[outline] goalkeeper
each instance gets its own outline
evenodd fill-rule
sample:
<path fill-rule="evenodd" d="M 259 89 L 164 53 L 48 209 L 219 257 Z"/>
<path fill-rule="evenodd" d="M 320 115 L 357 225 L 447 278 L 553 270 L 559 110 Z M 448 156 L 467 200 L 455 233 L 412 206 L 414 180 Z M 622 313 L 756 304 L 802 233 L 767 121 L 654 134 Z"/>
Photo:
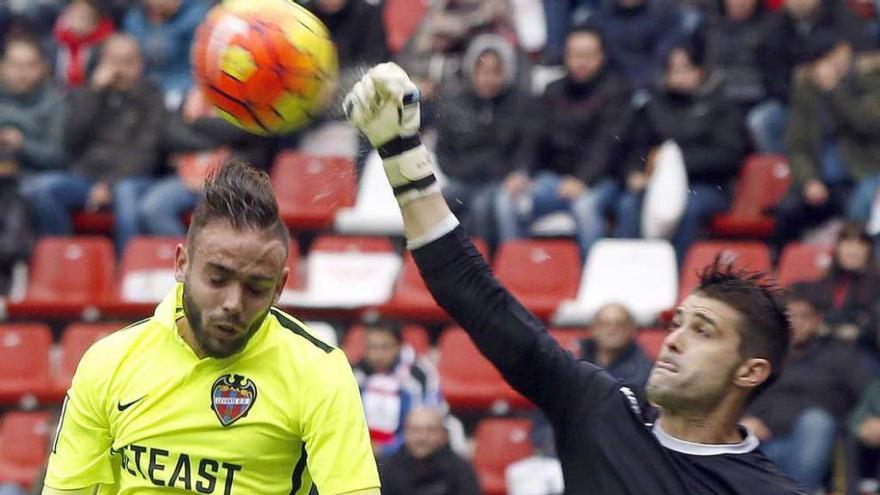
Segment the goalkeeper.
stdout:
<path fill-rule="evenodd" d="M 658 410 L 647 411 L 633 390 L 590 363 L 575 360 L 558 345 L 538 321 L 496 281 L 441 197 L 426 150 L 419 140 L 419 99 L 417 90 L 404 71 L 391 63 L 374 66 L 347 95 L 344 107 L 350 119 L 367 136 L 384 161 L 385 172 L 401 208 L 408 245 L 434 298 L 469 334 L 484 355 L 499 369 L 508 382 L 545 412 L 553 425 L 568 494 L 781 495 L 805 493 L 776 469 L 758 449 L 758 438 L 737 423 L 747 402 L 778 377 L 787 350 L 790 330 L 785 312 L 773 289 L 762 284 L 760 276 L 721 267 L 717 262 L 703 273 L 700 286 L 677 308 L 671 327 L 647 386 L 647 397 Z"/>

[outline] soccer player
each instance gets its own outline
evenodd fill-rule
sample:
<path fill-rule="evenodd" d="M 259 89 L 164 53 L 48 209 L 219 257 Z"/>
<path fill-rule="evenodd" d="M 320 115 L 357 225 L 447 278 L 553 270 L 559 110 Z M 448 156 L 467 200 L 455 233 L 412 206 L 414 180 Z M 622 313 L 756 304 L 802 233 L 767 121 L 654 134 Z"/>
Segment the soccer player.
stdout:
<path fill-rule="evenodd" d="M 678 306 L 660 356 L 647 384 L 647 396 L 659 413 L 652 425 L 632 390 L 620 384 L 599 367 L 573 358 L 557 344 L 537 320 L 499 284 L 440 196 L 426 149 L 419 143 L 419 94 L 405 72 L 394 64 L 381 64 L 371 69 L 346 97 L 345 108 L 351 119 L 378 150 L 403 215 L 408 246 L 437 302 L 468 332 L 483 354 L 498 368 L 509 383 L 546 413 L 555 430 L 567 494 L 638 495 L 784 495 L 805 493 L 781 473 L 758 451 L 758 438 L 737 424 L 743 410 L 751 398 L 778 377 L 789 341 L 789 324 L 778 297 L 755 276 L 714 265 L 705 271 L 700 286 Z"/>
<path fill-rule="evenodd" d="M 278 300 L 287 279 L 288 233 L 280 219 L 267 174 L 233 161 L 207 181 L 203 197 L 193 214 L 185 246 L 176 247 L 175 274 L 178 284 L 158 306 L 154 316 L 100 340 L 82 358 L 66 398 L 55 442 L 51 451 L 43 494 L 119 494 L 192 492 L 206 494 L 308 494 L 313 484 L 325 495 L 379 495 L 379 480 L 356 381 L 343 352 L 320 341 L 299 321 L 272 306 Z"/>

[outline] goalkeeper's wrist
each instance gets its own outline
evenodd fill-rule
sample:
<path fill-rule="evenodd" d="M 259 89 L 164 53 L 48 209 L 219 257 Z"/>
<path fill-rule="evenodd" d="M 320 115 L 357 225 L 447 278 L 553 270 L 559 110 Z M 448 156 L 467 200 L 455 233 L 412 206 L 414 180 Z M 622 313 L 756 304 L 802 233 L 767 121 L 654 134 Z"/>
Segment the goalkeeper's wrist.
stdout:
<path fill-rule="evenodd" d="M 426 148 L 421 142 L 418 134 L 412 136 L 398 137 L 376 149 L 383 160 L 383 164 L 394 194 L 398 202 L 402 206 L 414 200 L 440 191 L 436 178 L 432 171 L 430 157 Z"/>

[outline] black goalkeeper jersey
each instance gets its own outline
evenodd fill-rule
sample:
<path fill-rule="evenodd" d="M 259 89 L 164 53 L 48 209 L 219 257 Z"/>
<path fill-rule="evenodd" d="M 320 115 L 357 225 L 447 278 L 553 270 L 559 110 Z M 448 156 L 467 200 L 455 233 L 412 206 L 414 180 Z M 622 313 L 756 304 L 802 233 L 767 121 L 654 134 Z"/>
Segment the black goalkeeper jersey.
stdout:
<path fill-rule="evenodd" d="M 413 252 L 421 273 L 436 300 L 469 334 L 484 355 L 496 366 L 511 385 L 545 412 L 553 426 L 566 485 L 566 495 L 774 495 L 805 494 L 796 484 L 778 471 L 758 449 L 758 441 L 752 434 L 736 445 L 704 445 L 682 441 L 666 435 L 657 425 L 650 425 L 634 392 L 597 366 L 577 360 L 561 348 L 538 321 L 494 279 L 488 266 L 460 228 Z"/>

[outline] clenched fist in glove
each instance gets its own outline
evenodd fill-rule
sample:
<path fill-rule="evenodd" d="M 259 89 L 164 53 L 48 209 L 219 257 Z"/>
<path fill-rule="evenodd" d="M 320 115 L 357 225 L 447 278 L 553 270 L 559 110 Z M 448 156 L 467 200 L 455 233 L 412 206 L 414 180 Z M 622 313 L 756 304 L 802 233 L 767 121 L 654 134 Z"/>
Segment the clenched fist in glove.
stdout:
<path fill-rule="evenodd" d="M 439 191 L 431 166 L 429 154 L 420 140 L 419 133 L 420 122 L 419 91 L 404 70 L 394 63 L 382 63 L 371 68 L 352 89 L 344 100 L 344 109 L 350 121 L 361 130 L 376 149 L 383 160 L 384 169 L 400 206 L 414 199 Z"/>

